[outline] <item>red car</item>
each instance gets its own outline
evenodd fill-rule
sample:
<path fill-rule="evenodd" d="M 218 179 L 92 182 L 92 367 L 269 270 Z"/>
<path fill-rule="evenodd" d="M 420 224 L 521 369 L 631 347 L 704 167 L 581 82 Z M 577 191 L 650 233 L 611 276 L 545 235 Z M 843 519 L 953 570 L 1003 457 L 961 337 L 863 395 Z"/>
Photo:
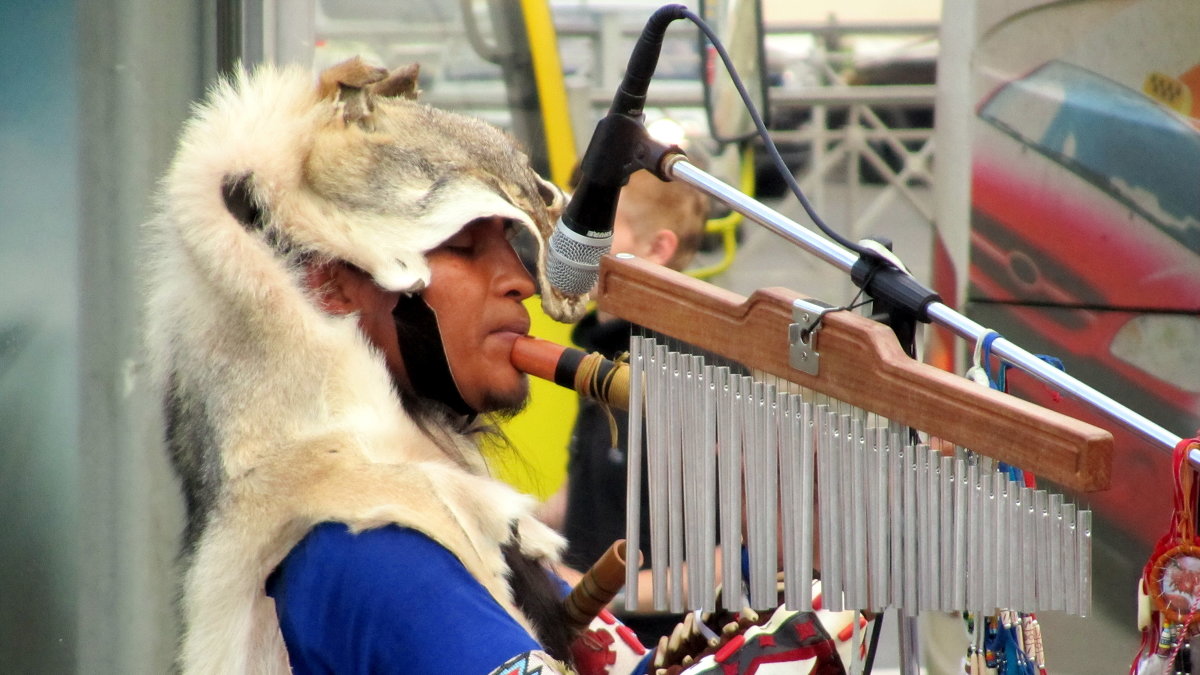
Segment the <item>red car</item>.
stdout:
<path fill-rule="evenodd" d="M 1178 435 L 1191 437 L 1200 426 L 1200 235 L 1200 131 L 1189 120 L 1147 96 L 1093 72 L 1055 60 L 997 89 L 979 105 L 972 182 L 971 262 L 966 312 L 974 319 L 1032 351 L 1061 357 L 1070 373 Z M 1061 401 L 1032 378 L 1013 377 L 1013 392 L 1113 431 L 1117 442 L 1112 490 L 1089 498 L 1099 513 L 1139 539 L 1156 539 L 1167 526 L 1170 504 L 1169 449 L 1147 441 L 1076 400 Z"/>

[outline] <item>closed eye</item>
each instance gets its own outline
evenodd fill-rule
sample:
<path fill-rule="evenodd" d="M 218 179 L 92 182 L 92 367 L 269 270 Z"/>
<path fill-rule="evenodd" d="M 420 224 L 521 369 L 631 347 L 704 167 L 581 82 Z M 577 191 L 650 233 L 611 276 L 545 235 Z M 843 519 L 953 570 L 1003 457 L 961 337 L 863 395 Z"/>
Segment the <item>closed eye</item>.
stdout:
<path fill-rule="evenodd" d="M 491 235 L 491 228 L 502 228 L 509 231 L 510 220 L 498 217 L 482 218 L 470 222 L 440 245 L 437 249 L 461 256 L 474 256 L 480 252 L 480 248 L 488 239 Z"/>
<path fill-rule="evenodd" d="M 469 227 L 460 231 L 442 243 L 438 248 L 444 250 L 462 255 L 470 254 L 475 249 L 475 238 Z"/>

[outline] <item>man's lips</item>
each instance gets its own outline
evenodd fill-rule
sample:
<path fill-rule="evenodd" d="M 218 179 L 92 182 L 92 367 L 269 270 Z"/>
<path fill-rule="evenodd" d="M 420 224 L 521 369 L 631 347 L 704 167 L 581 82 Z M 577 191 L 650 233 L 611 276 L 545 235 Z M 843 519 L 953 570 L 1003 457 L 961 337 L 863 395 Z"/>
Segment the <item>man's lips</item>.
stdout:
<path fill-rule="evenodd" d="M 504 323 L 492 331 L 492 333 L 506 334 L 510 333 L 519 336 L 527 335 L 529 331 L 531 322 L 527 317 L 523 320 L 515 320 Z"/>
<path fill-rule="evenodd" d="M 529 328 L 528 324 L 511 324 L 499 328 L 491 332 L 490 338 L 497 341 L 495 344 L 503 349 L 507 355 L 510 353 L 513 347 L 519 338 L 526 336 Z"/>

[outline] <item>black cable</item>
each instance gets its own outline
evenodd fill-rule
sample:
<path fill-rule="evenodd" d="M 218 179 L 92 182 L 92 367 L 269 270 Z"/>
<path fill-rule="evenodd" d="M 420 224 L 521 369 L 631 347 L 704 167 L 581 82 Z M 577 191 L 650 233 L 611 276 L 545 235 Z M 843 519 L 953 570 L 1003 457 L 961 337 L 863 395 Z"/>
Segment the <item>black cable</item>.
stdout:
<path fill-rule="evenodd" d="M 754 104 L 727 51 L 714 32 L 697 14 L 685 9 L 680 13 L 695 24 L 711 42 L 721 59 L 743 102 L 774 165 L 813 223 L 832 240 L 862 257 L 883 261 L 891 267 L 891 263 L 873 251 L 847 239 L 826 224 L 804 194 L 771 138 L 764 121 Z"/>
<path fill-rule="evenodd" d="M 863 666 L 863 674 L 869 675 L 872 671 L 880 637 L 884 617 L 884 613 L 881 612 L 875 616 L 873 622 L 875 625 L 872 633 L 870 642 Z"/>

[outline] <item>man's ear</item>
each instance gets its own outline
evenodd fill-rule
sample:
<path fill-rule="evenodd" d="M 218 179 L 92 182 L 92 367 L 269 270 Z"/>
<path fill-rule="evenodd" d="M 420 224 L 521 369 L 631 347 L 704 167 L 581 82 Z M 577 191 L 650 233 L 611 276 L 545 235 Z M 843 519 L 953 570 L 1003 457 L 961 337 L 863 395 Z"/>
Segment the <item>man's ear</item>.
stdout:
<path fill-rule="evenodd" d="M 355 311 L 359 308 L 353 298 L 353 280 L 348 277 L 354 273 L 347 266 L 337 261 L 329 261 L 310 265 L 306 270 L 305 281 L 319 307 L 329 314 L 344 315 Z"/>
<path fill-rule="evenodd" d="M 674 257 L 679 241 L 678 236 L 674 231 L 667 229 L 659 229 L 651 237 L 645 259 L 660 265 L 665 265 Z"/>

